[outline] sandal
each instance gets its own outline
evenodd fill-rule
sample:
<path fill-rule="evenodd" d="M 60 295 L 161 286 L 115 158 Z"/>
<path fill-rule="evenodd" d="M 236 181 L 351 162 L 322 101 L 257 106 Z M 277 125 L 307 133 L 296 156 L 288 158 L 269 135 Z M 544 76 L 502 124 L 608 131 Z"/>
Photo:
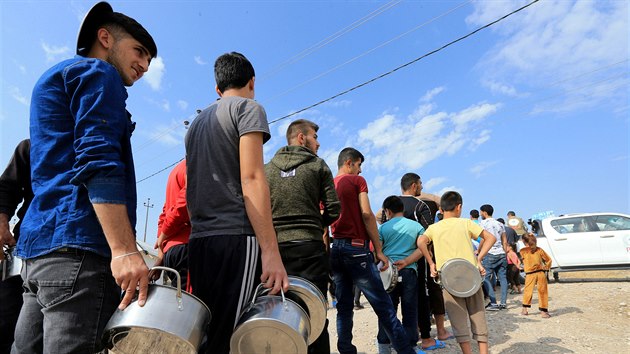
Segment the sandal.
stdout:
<path fill-rule="evenodd" d="M 424 350 L 428 351 L 429 350 L 441 349 L 445 347 L 446 345 L 445 343 L 437 339 L 435 339 L 435 344 L 431 346 L 427 347 L 422 347 L 421 345 L 421 349 Z"/>

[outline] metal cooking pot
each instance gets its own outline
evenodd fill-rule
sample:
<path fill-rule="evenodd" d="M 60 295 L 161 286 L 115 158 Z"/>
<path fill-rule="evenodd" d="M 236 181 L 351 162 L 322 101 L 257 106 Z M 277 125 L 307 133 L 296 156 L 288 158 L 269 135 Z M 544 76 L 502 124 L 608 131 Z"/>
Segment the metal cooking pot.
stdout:
<path fill-rule="evenodd" d="M 479 289 L 482 283 L 482 279 L 478 268 L 470 262 L 464 259 L 457 258 L 446 261 L 438 273 L 439 278 L 436 278 L 436 283 L 440 284 L 445 289 L 453 296 L 462 297 L 468 297 L 474 295 Z"/>
<path fill-rule="evenodd" d="M 281 296 L 271 295 L 260 296 L 263 292 L 261 283 L 257 288 L 250 304 L 241 316 L 230 342 L 231 354 L 279 353 L 290 353 L 303 354 L 307 353 L 307 344 L 311 329 L 309 316 L 295 301 L 287 299 L 282 291 Z"/>
<path fill-rule="evenodd" d="M 147 353 L 156 353 L 171 354 L 188 353 L 193 354 L 197 352 L 211 319 L 211 313 L 207 306 L 198 298 L 181 290 L 181 278 L 178 272 L 171 268 L 156 266 L 151 269 L 159 269 L 174 273 L 177 279 L 177 288 L 164 285 L 149 284 L 147 300 L 143 307 L 139 306 L 136 299 L 124 310 L 116 310 L 106 325 L 102 339 L 105 346 L 118 354 Z"/>
<path fill-rule="evenodd" d="M 311 330 L 308 340 L 309 345 L 313 343 L 321 334 L 324 328 L 327 317 L 327 300 L 316 285 L 303 278 L 294 276 L 288 276 L 289 282 L 289 290 L 284 296 L 292 300 L 293 300 L 305 310 L 309 316 L 310 320 Z"/>
<path fill-rule="evenodd" d="M 393 261 L 388 258 L 389 266 L 386 270 L 380 271 L 384 263 L 379 262 L 378 267 L 380 275 L 384 288 L 388 293 L 394 290 L 399 280 L 398 270 Z"/>
<path fill-rule="evenodd" d="M 5 247 L 2 251 L 4 254 L 4 260 L 0 261 L 2 273 L 1 280 L 5 280 L 12 277 L 20 275 L 22 266 L 22 260 L 12 254 L 14 253 L 15 247 Z"/>

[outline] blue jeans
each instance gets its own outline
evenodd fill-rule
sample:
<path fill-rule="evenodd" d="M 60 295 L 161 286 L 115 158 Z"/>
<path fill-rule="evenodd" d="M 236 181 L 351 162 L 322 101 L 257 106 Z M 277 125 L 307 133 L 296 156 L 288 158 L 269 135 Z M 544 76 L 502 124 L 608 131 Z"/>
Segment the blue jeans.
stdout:
<path fill-rule="evenodd" d="M 12 353 L 94 353 L 102 350 L 101 339 L 104 327 L 120 302 L 120 289 L 116 284 L 110 269 L 110 259 L 91 252 L 74 249 L 67 249 L 24 261 L 22 271 L 25 291 L 23 295 L 24 303 L 18 320 Z"/>
<path fill-rule="evenodd" d="M 405 330 L 411 346 L 415 346 L 418 341 L 418 315 L 417 302 L 418 295 L 417 274 L 415 270 L 411 268 L 403 268 L 398 271 L 399 278 L 402 277 L 402 281 L 397 283 L 396 287 L 389 293 L 391 299 L 396 312 L 399 304 L 401 302 L 402 324 Z M 390 342 L 385 332 L 384 327 L 379 319 L 379 330 L 377 336 L 378 343 L 383 344 L 389 344 Z"/>
<path fill-rule="evenodd" d="M 333 277 L 336 287 L 337 309 L 337 331 L 338 335 L 337 348 L 341 354 L 357 354 L 357 348 L 352 344 L 353 312 L 354 301 L 353 282 L 361 290 L 373 309 L 382 325 L 387 336 L 398 353 L 403 354 L 414 353 L 403 327 L 397 318 L 391 299 L 384 288 L 376 267 L 372 253 L 366 248 L 352 246 L 348 240 L 342 239 L 334 239 L 330 254 Z"/>
<path fill-rule="evenodd" d="M 491 304 L 497 304 L 493 283 L 491 280 L 492 274 L 496 272 L 501 289 L 501 304 L 506 306 L 507 293 L 508 289 L 507 282 L 507 259 L 505 254 L 496 255 L 488 254 L 483 258 L 482 264 L 486 271 L 486 274 L 484 278 L 484 285 L 486 288 Z"/>

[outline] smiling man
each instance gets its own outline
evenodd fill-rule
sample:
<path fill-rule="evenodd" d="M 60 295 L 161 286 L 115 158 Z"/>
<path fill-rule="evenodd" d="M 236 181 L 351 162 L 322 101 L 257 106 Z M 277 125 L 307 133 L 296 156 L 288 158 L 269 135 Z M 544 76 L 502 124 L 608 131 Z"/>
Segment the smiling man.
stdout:
<path fill-rule="evenodd" d="M 24 303 L 17 325 L 13 353 L 93 353 L 101 350 L 100 338 L 105 325 L 117 307 L 125 308 L 139 288 L 139 305 L 144 305 L 148 284 L 148 269 L 135 244 L 136 200 L 135 174 L 130 139 L 134 126 L 126 109 L 127 92 L 125 87 L 140 79 L 148 69 L 151 59 L 157 55 L 157 48 L 150 34 L 134 19 L 114 11 L 108 3 L 100 2 L 89 11 L 81 25 L 77 45 L 77 56 L 59 63 L 45 72 L 35 85 L 32 96 L 30 119 L 32 185 L 35 196 L 24 218 L 16 254 L 25 260 L 22 275 L 24 282 Z M 126 293 L 120 303 L 120 288 Z"/>

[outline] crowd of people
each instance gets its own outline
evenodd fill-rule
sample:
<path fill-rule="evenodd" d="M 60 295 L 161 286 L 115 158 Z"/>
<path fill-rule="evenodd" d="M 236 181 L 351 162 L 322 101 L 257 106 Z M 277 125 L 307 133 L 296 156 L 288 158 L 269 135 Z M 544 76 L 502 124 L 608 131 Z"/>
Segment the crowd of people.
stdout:
<path fill-rule="evenodd" d="M 472 216 L 483 220 L 461 218 L 463 199 L 456 191 L 440 196 L 423 193 L 420 175 L 410 172 L 400 178 L 401 195 L 385 198 L 377 215 L 372 212 L 367 183 L 361 175 L 364 155 L 353 147 L 344 148 L 338 155 L 336 176 L 318 154 L 319 125 L 301 118 L 288 125 L 286 143 L 266 165 L 263 160 L 263 145 L 271 136 L 264 108 L 255 101 L 255 68 L 243 54 L 232 52 L 220 56 L 213 67 L 219 99 L 198 114 L 185 137 L 186 158 L 172 170 L 167 180 L 165 204 L 158 220 L 157 262 L 179 271 L 187 289 L 207 305 L 213 315 L 200 352 L 229 353 L 231 335 L 256 286 L 262 283 L 272 295 L 289 289 L 289 274 L 309 280 L 325 295 L 332 277 L 336 305 L 337 351 L 354 354 L 352 318 L 359 290 L 378 317 L 378 352 L 416 353 L 444 348 L 446 340 L 456 339 L 464 353 L 471 353 L 471 340 L 478 341 L 480 352 L 488 352 L 488 331 L 484 310 L 506 309 L 508 278 L 513 290 L 520 292 L 519 267 L 522 259 L 527 278 L 523 303 L 523 315 L 531 305 L 533 287 L 538 285 L 541 311 L 548 317 L 545 270 L 551 266 L 549 259 L 513 212 L 508 213 L 508 228 L 493 218 L 493 206 L 485 204 Z M 21 276 L 0 282 L 0 353 L 97 353 L 104 349 L 101 339 L 106 323 L 117 308 L 123 310 L 134 300 L 143 307 L 150 279 L 157 279 L 160 273 L 149 270 L 137 248 L 135 238 L 137 196 L 131 138 L 135 125 L 126 109 L 127 88 L 141 78 L 158 52 L 152 36 L 134 19 L 114 11 L 107 2 L 99 2 L 88 12 L 79 32 L 76 57 L 58 63 L 43 74 L 33 90 L 30 118 L 30 139 L 21 142 L 0 181 L 0 247 L 15 247 L 14 254 L 24 260 Z M 484 275 L 484 286 L 476 294 L 462 299 L 447 292 L 434 280 L 441 265 L 453 258 L 467 259 Z M 308 353 L 331 353 L 327 322 L 320 337 L 308 346 Z M 390 267 L 396 267 L 399 282 L 388 294 L 378 274 Z M 20 203 L 19 223 L 11 234 L 8 223 Z M 514 243 L 521 237 L 527 246 L 516 256 Z M 499 303 L 493 290 L 497 280 L 502 290 Z M 446 314 L 450 318 L 453 334 L 445 328 Z M 431 336 L 432 318 L 436 325 L 436 339 Z M 402 321 L 396 316 L 399 303 L 402 311 Z M 489 305 L 484 305 L 484 292 L 490 299 Z"/>

